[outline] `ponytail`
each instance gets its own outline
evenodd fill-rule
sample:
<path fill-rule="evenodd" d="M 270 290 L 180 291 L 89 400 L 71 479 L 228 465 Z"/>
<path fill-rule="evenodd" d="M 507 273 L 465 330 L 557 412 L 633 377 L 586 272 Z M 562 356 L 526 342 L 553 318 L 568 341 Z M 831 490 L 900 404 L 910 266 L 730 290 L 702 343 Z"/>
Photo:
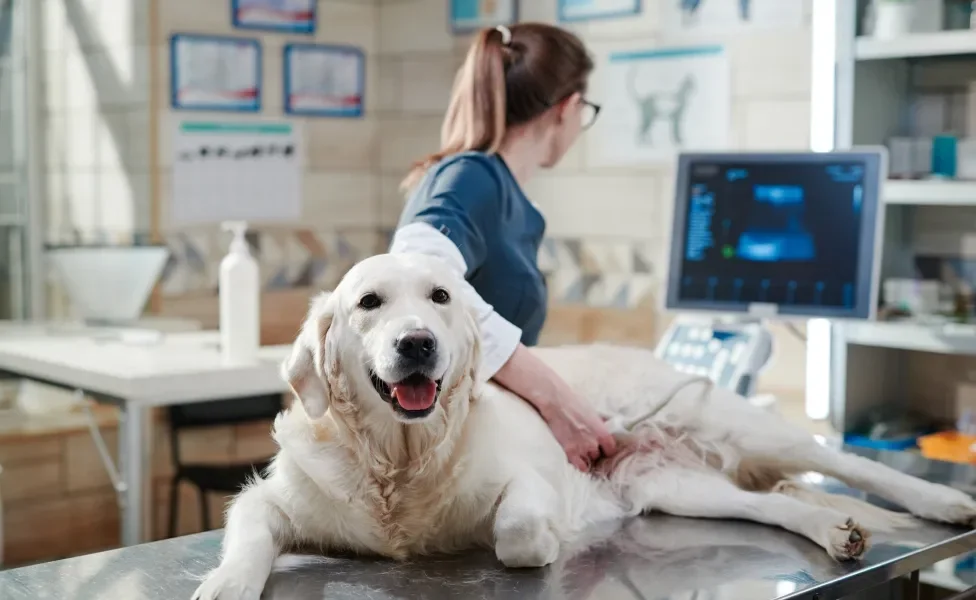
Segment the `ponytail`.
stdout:
<path fill-rule="evenodd" d="M 474 150 L 493 153 L 498 150 L 503 140 L 506 128 L 505 49 L 500 31 L 496 29 L 484 29 L 478 33 L 454 82 L 451 98 L 441 129 L 441 149 L 414 164 L 410 172 L 401 184 L 401 189 L 405 191 L 415 186 L 423 176 L 427 169 L 449 155 Z"/>
<path fill-rule="evenodd" d="M 408 191 L 420 182 L 428 169 L 448 156 L 466 151 L 499 152 L 508 128 L 529 123 L 574 93 L 585 91 L 587 79 L 594 66 L 578 36 L 554 26 L 537 23 L 519 23 L 511 26 L 485 29 L 478 33 L 454 82 L 451 98 L 441 129 L 440 150 L 414 163 L 410 171 L 401 184 L 401 190 Z"/>

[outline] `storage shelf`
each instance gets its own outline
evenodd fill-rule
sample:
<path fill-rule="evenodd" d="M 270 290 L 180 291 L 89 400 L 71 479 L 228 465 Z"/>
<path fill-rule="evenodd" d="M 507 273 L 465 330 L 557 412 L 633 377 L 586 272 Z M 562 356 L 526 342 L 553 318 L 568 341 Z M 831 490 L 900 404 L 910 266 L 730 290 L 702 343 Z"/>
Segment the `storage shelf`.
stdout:
<path fill-rule="evenodd" d="M 858 37 L 855 43 L 855 59 L 860 60 L 871 60 L 976 54 L 976 31 L 968 30 L 955 30 L 921 34 L 910 34 L 902 37 L 890 39 L 877 39 L 865 36 Z"/>
<path fill-rule="evenodd" d="M 923 181 L 903 180 L 889 180 L 883 186 L 883 202 L 887 204 L 918 205 L 971 206 L 976 206 L 976 182 L 968 181 L 951 181 L 929 180 Z"/>
<path fill-rule="evenodd" d="M 840 324 L 842 335 L 849 344 L 956 355 L 976 355 L 976 325 L 947 324 L 931 325 L 903 322 L 847 322 Z"/>

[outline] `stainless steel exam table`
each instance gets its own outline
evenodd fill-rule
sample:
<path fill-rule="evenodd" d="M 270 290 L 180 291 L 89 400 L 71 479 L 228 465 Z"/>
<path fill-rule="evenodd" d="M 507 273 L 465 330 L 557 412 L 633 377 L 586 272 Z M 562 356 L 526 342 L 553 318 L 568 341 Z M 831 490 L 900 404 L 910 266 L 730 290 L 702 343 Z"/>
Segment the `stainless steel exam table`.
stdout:
<path fill-rule="evenodd" d="M 916 530 L 873 536 L 873 547 L 859 563 L 838 564 L 829 558 L 824 550 L 805 539 L 782 530 L 746 522 L 684 519 L 664 515 L 631 520 L 614 530 L 594 531 L 585 548 L 567 552 L 556 564 L 543 570 L 502 570 L 490 553 L 481 552 L 404 564 L 381 560 L 331 558 L 290 571 L 273 574 L 262 597 L 273 600 L 319 598 L 343 600 L 441 599 L 706 600 L 743 600 L 865 598 L 917 599 L 920 582 L 950 581 L 958 599 L 975 598 L 976 570 L 953 570 L 951 560 L 965 560 L 976 548 L 976 531 L 930 524 Z M 4 600 L 83 600 L 96 599 L 159 600 L 189 599 L 201 576 L 217 564 L 222 532 L 217 531 L 0 572 L 0 597 Z M 969 492 L 976 481 L 976 469 L 930 461 L 910 453 L 864 453 L 898 469 L 934 481 L 950 483 Z M 844 491 L 837 483 L 822 482 L 833 491 Z"/>

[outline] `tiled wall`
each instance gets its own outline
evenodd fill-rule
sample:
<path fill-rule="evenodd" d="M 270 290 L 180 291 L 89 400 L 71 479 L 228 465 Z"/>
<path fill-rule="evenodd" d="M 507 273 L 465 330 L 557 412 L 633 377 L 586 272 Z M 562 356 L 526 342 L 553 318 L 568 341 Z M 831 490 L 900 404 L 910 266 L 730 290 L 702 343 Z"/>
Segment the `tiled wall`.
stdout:
<path fill-rule="evenodd" d="M 546 214 L 548 238 L 539 261 L 549 276 L 554 305 L 586 305 L 592 320 L 599 321 L 604 313 L 644 329 L 646 337 L 628 340 L 651 344 L 667 321 L 657 308 L 666 269 L 664 262 L 669 237 L 673 188 L 671 168 L 599 168 L 586 163 L 585 134 L 559 165 L 530 182 L 527 192 Z M 377 108 L 382 136 L 380 151 L 381 222 L 393 225 L 401 200 L 396 186 L 411 161 L 437 148 L 440 123 L 455 72 L 462 60 L 470 39 L 450 36 L 445 23 L 445 3 L 440 0 L 381 0 L 378 63 L 381 101 Z M 732 68 L 732 144 L 741 149 L 807 149 L 809 139 L 810 31 L 808 22 L 797 30 L 753 33 L 727 38 L 698 38 L 683 43 L 723 43 L 730 53 Z M 681 44 L 680 40 L 664 40 L 659 24 L 660 0 L 648 0 L 639 16 L 582 23 L 569 27 L 591 45 L 636 42 L 652 46 Z M 769 387 L 802 389 L 804 378 L 803 345 L 785 332 L 777 331 L 777 354 L 763 381 Z M 522 0 L 522 20 L 555 22 L 556 0 Z M 564 340 L 569 337 L 551 329 L 560 326 L 560 319 L 549 318 L 550 339 Z M 645 326 L 650 319 L 657 327 Z"/>
<path fill-rule="evenodd" d="M 47 7 L 49 89 L 48 232 L 57 241 L 79 230 L 85 240 L 146 232 L 151 214 L 149 169 L 158 174 L 158 228 L 174 253 L 161 289 L 163 313 L 193 315 L 212 325 L 216 316 L 217 266 L 226 249 L 226 238 L 214 228 L 176 228 L 167 224 L 172 114 L 168 104 L 167 42 L 173 32 L 194 32 L 260 37 L 264 52 L 264 118 L 282 118 L 280 51 L 286 40 L 306 38 L 232 29 L 227 0 L 158 0 L 151 30 L 147 0 L 43 0 Z M 366 117 L 358 120 L 302 118 L 308 143 L 303 217 L 300 223 L 260 229 L 252 235 L 272 309 L 280 292 L 330 286 L 357 259 L 383 249 L 403 203 L 397 185 L 413 160 L 435 149 L 453 77 L 470 40 L 449 34 L 444 0 L 320 0 L 317 41 L 362 46 L 367 56 Z M 669 232 L 672 168 L 598 168 L 586 163 L 585 135 L 559 166 L 532 181 L 527 190 L 547 215 L 549 236 L 539 260 L 550 279 L 554 308 L 545 340 L 589 339 L 579 330 L 563 331 L 564 323 L 589 322 L 588 331 L 602 331 L 604 313 L 618 328 L 628 317 L 641 336 L 626 339 L 650 345 L 667 320 L 658 309 Z M 725 43 L 730 53 L 733 72 L 732 145 L 742 149 L 807 148 L 809 121 L 810 31 L 806 24 L 798 29 L 689 41 Z M 683 41 L 662 39 L 658 17 L 660 1 L 647 0 L 642 15 L 573 25 L 572 29 L 593 45 L 633 41 L 670 46 Z M 803 387 L 802 345 L 784 334 L 773 366 L 765 379 L 771 386 Z M 556 0 L 522 0 L 523 20 L 555 21 Z M 149 120 L 158 126 L 158 145 L 149 151 Z M 285 325 L 282 336 L 293 335 L 293 325 Z M 562 308 L 574 315 L 562 321 Z M 573 310 L 586 306 L 586 317 Z"/>
<path fill-rule="evenodd" d="M 386 242 L 379 229 L 377 160 L 380 134 L 374 111 L 379 104 L 375 63 L 378 46 L 377 29 L 379 9 L 375 2 L 360 0 L 320 0 L 318 4 L 318 25 L 314 36 L 289 35 L 233 29 L 228 1 L 166 0 L 161 2 L 156 38 L 164 45 L 173 33 L 202 33 L 260 38 L 263 52 L 263 91 L 261 116 L 243 118 L 292 120 L 303 126 L 306 151 L 302 217 L 299 222 L 258 229 L 251 234 L 252 247 L 261 265 L 267 306 L 274 306 L 277 290 L 331 287 L 350 264 L 381 249 Z M 292 118 L 283 116 L 282 46 L 291 41 L 355 45 L 363 49 L 367 57 L 366 116 L 360 119 Z M 173 312 L 184 311 L 187 297 L 196 297 L 201 310 L 216 315 L 215 295 L 219 262 L 226 252 L 228 238 L 215 227 L 176 228 L 168 223 L 168 198 L 171 174 L 170 137 L 175 114 L 168 105 L 168 56 L 161 50 L 154 66 L 160 83 L 156 117 L 159 129 L 159 164 L 162 202 L 160 208 L 162 233 L 173 254 L 161 287 L 164 311 L 169 300 Z M 193 114 L 179 110 L 180 118 Z"/>

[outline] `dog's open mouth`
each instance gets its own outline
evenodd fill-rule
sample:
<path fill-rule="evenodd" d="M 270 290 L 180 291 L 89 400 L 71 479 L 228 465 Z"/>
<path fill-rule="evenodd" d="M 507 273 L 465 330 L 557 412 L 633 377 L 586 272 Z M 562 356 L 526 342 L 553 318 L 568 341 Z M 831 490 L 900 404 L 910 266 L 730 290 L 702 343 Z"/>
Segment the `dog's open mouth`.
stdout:
<path fill-rule="evenodd" d="M 422 417 L 432 412 L 439 392 L 441 388 L 441 381 L 432 379 L 420 373 L 413 374 L 394 384 L 388 384 L 377 376 L 374 372 L 370 371 L 369 375 L 373 386 L 383 399 L 391 403 L 394 407 L 407 416 L 412 417 Z"/>

